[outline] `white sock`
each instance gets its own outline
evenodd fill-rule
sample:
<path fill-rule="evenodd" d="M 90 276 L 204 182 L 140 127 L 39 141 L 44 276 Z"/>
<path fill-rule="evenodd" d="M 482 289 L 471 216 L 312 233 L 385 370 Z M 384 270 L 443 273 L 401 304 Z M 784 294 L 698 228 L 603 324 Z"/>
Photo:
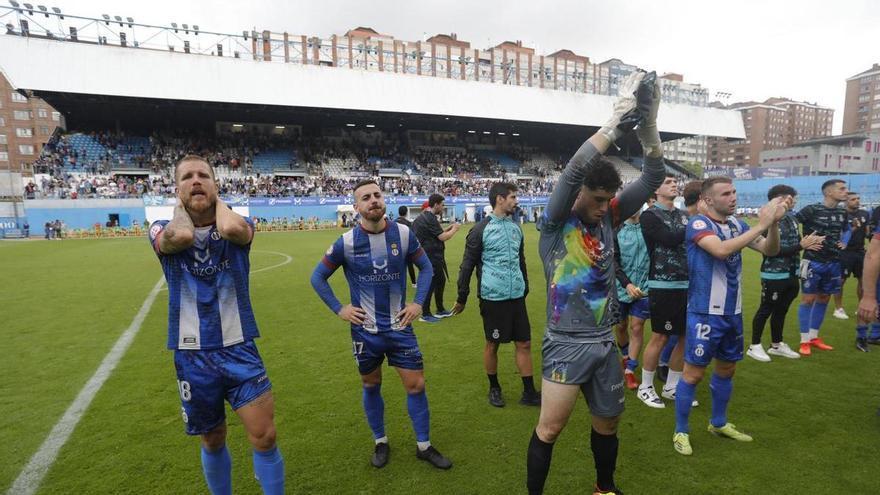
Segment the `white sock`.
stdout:
<path fill-rule="evenodd" d="M 817 338 L 818 338 L 818 334 L 819 330 L 817 329 L 810 329 L 808 334 L 809 336 L 809 340 L 811 340 Z"/>
<path fill-rule="evenodd" d="M 642 382 L 639 387 L 640 389 L 653 387 L 653 384 L 655 372 L 654 370 L 650 371 L 644 368 L 642 370 Z"/>
<path fill-rule="evenodd" d="M 666 385 L 665 385 L 664 389 L 668 390 L 675 389 L 681 377 L 682 373 L 683 372 L 670 370 L 668 373 Z"/>
<path fill-rule="evenodd" d="M 418 448 L 420 451 L 424 451 L 428 449 L 431 445 L 430 441 L 426 441 L 422 442 L 418 441 L 417 444 Z"/>
<path fill-rule="evenodd" d="M 376 444 L 383 443 L 388 443 L 388 438 L 387 436 L 383 436 L 383 437 L 374 440 Z"/>
<path fill-rule="evenodd" d="M 808 343 L 810 339 L 809 334 L 810 333 L 801 333 L 800 336 L 800 343 Z"/>

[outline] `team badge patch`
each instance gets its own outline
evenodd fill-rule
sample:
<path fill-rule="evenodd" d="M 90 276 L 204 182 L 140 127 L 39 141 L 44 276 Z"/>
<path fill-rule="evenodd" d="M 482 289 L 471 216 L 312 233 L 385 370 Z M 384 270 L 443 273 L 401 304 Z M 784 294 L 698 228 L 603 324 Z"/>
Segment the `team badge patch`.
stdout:
<path fill-rule="evenodd" d="M 693 223 L 693 228 L 696 229 L 704 229 L 708 226 L 707 225 L 703 220 L 695 220 Z"/>
<path fill-rule="evenodd" d="M 568 362 L 554 362 L 553 370 L 550 378 L 554 381 L 560 383 L 566 383 L 567 373 Z"/>
<path fill-rule="evenodd" d="M 491 335 L 493 339 L 499 339 L 500 337 L 500 333 L 499 329 L 494 329 Z"/>
<path fill-rule="evenodd" d="M 215 230 L 211 234 L 211 239 L 215 241 L 216 241 L 220 240 L 220 236 L 219 232 Z"/>
<path fill-rule="evenodd" d="M 161 232 L 162 228 L 162 226 L 158 225 L 154 225 L 150 230 L 150 235 L 153 239 L 154 238 Z"/>
<path fill-rule="evenodd" d="M 391 246 L 391 252 L 393 256 L 397 256 L 399 255 L 399 251 L 396 243 L 392 243 Z"/>

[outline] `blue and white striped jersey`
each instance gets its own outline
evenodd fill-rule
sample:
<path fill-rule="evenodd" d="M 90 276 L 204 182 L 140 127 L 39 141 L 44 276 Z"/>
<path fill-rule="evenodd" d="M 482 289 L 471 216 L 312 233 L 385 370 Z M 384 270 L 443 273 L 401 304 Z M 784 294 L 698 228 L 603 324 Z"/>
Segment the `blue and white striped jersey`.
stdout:
<path fill-rule="evenodd" d="M 250 244 L 239 246 L 220 237 L 215 225 L 195 228 L 195 242 L 190 248 L 175 254 L 164 254 L 159 251 L 158 239 L 169 221 L 162 220 L 152 223 L 149 233 L 149 240 L 160 260 L 169 290 L 168 323 L 168 349 L 192 350 L 215 349 L 230 346 L 257 338 L 259 334 L 249 298 L 249 256 Z M 254 226 L 250 219 L 245 218 L 252 230 Z"/>
<path fill-rule="evenodd" d="M 687 256 L 689 272 L 688 312 L 716 315 L 734 315 L 742 313 L 741 275 L 742 267 L 742 258 L 740 250 L 723 260 L 718 259 L 698 245 L 699 240 L 705 237 L 714 235 L 725 241 L 741 235 L 749 230 L 748 225 L 734 217 L 729 217 L 721 224 L 700 213 L 690 218 L 686 233 Z"/>
<path fill-rule="evenodd" d="M 364 310 L 366 316 L 362 325 L 352 324 L 352 329 L 361 329 L 372 333 L 404 329 L 400 325 L 396 315 L 406 306 L 407 262 L 414 262 L 420 269 L 416 302 L 423 304 L 426 297 L 430 279 L 430 265 L 413 231 L 405 225 L 387 221 L 384 231 L 376 233 L 368 232 L 360 224 L 340 236 L 327 251 L 322 261 L 321 277 L 326 280 L 338 267 L 342 266 L 350 289 L 351 304 Z M 317 291 L 331 310 L 338 312 L 342 306 L 326 285 Z"/>

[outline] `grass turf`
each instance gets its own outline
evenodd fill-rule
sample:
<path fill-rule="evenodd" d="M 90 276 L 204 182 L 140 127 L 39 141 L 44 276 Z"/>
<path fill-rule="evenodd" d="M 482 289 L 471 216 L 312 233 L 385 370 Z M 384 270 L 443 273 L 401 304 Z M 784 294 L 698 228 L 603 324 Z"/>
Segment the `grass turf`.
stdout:
<path fill-rule="evenodd" d="M 279 445 L 285 457 L 288 493 L 397 493 L 504 494 L 524 492 L 525 452 L 539 410 L 515 404 L 521 389 L 509 344 L 500 350 L 499 376 L 509 405 L 499 410 L 486 403 L 487 384 L 481 359 L 484 342 L 476 300 L 471 298 L 464 314 L 435 324 L 416 323 L 416 330 L 425 359 L 433 444 L 456 463 L 451 471 L 440 472 L 414 458 L 415 441 L 406 412 L 405 395 L 393 370 L 385 368 L 386 425 L 392 448 L 391 462 L 380 471 L 368 465 L 373 443 L 361 407 L 361 390 L 346 324 L 330 313 L 312 291 L 308 281 L 311 270 L 340 231 L 259 234 L 252 249 L 252 271 L 280 263 L 284 252 L 293 257 L 292 263 L 251 275 L 251 297 L 263 337 L 257 341 L 274 387 Z M 675 408 L 649 410 L 630 391 L 620 429 L 621 446 L 616 479 L 626 493 L 876 493 L 878 484 L 871 454 L 880 443 L 880 422 L 875 414 L 880 401 L 875 386 L 880 350 L 866 355 L 853 350 L 854 322 L 833 319 L 830 308 L 821 335 L 837 349 L 800 360 L 775 359 L 769 364 L 746 359 L 737 370 L 729 418 L 756 440 L 747 445 L 717 438 L 706 432 L 710 405 L 707 381 L 697 389 L 701 406 L 691 413 L 693 457 L 676 455 L 671 444 Z M 162 271 L 144 239 L 0 243 L 0 295 L 4 304 L 2 380 L 0 384 L 0 489 L 5 492 L 132 319 Z M 96 397 L 45 478 L 39 493 L 205 493 L 196 439 L 184 435 L 171 352 L 166 349 L 167 291 L 162 291 L 134 342 Z M 594 473 L 589 445 L 589 414 L 581 400 L 556 446 L 545 493 L 583 492 L 592 488 Z M 539 370 L 544 314 L 544 280 L 537 254 L 537 234 L 531 225 L 525 227 L 531 291 L 528 304 L 533 331 L 535 368 Z M 244 432 L 235 414 L 227 411 L 235 493 L 259 493 Z M 744 259 L 744 317 L 748 341 L 750 321 L 760 297 L 759 256 L 749 250 Z M 448 243 L 447 256 L 452 278 L 456 278 L 465 232 Z M 787 319 L 785 338 L 794 348 L 798 340 L 795 302 Z M 846 284 L 845 305 L 850 315 L 856 306 L 853 281 Z M 342 301 L 348 295 L 341 272 L 331 280 Z M 454 302 L 454 280 L 446 288 L 447 307 Z"/>

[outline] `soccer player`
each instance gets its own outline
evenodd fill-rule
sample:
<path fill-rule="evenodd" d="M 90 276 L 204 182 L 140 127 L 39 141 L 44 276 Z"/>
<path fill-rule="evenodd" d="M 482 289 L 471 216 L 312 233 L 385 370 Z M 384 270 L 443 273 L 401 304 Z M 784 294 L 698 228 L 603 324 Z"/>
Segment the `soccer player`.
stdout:
<path fill-rule="evenodd" d="M 830 296 L 840 291 L 841 283 L 840 247 L 839 243 L 844 228 L 846 211 L 838 205 L 847 198 L 847 187 L 844 181 L 837 179 L 825 181 L 822 186 L 823 202 L 809 205 L 797 212 L 796 217 L 801 224 L 804 236 L 814 233 L 825 237 L 821 250 L 806 251 L 798 272 L 802 282 L 802 301 L 798 310 L 801 338 L 799 353 L 805 356 L 810 356 L 812 347 L 822 350 L 832 350 L 833 347 L 825 343 L 818 335 L 826 311 Z"/>
<path fill-rule="evenodd" d="M 373 433 L 375 444 L 371 464 L 379 469 L 386 465 L 391 454 L 384 423 L 384 402 L 381 394 L 382 364 L 386 357 L 390 366 L 395 368 L 407 393 L 407 407 L 417 439 L 416 457 L 442 469 L 449 469 L 453 464 L 431 445 L 429 438 L 429 411 L 423 371 L 423 358 L 411 324 L 419 316 L 430 286 L 432 266 L 413 232 L 404 225 L 387 221 L 385 217 L 386 208 L 383 193 L 375 181 L 367 179 L 356 184 L 353 190 L 354 206 L 360 217 L 357 225 L 338 238 L 329 248 L 311 276 L 311 284 L 325 304 L 344 321 L 350 322 L 353 354 L 357 362 L 363 386 L 363 405 L 369 426 Z M 350 289 L 351 302 L 344 305 L 336 298 L 327 280 L 341 265 Z M 406 303 L 406 264 L 412 261 L 419 269 L 416 294 L 413 302 Z"/>
<path fill-rule="evenodd" d="M 494 211 L 474 226 L 468 233 L 458 280 L 458 296 L 452 314 L 461 313 L 465 307 L 470 290 L 470 280 L 475 267 L 477 274 L 477 290 L 486 343 L 483 355 L 484 366 L 489 380 L 488 401 L 494 407 L 504 407 L 505 403 L 497 374 L 499 344 L 515 341 L 515 359 L 523 384 L 523 392 L 519 403 L 525 405 L 540 406 L 540 395 L 534 386 L 531 352 L 531 330 L 525 300 L 529 288 L 524 252 L 524 240 L 521 228 L 511 217 L 517 205 L 517 186 L 511 183 L 497 182 L 489 190 L 489 200 Z"/>
<path fill-rule="evenodd" d="M 651 335 L 645 349 L 643 359 L 642 380 L 637 395 L 642 402 L 653 408 L 665 408 L 665 404 L 656 393 L 653 383 L 661 352 L 671 335 L 681 336 L 684 332 L 688 290 L 687 255 L 684 242 L 688 216 L 686 212 L 674 207 L 674 200 L 678 195 L 677 179 L 669 173 L 656 191 L 657 201 L 641 215 L 642 233 L 651 259 L 648 286 L 651 295 L 650 299 Z M 682 372 L 683 341 L 679 339 L 670 356 L 668 377 L 662 391 L 664 397 L 674 401 L 676 386 Z"/>
<path fill-rule="evenodd" d="M 543 368 L 541 417 L 530 441 L 527 458 L 527 487 L 530 494 L 542 493 L 551 462 L 554 443 L 569 419 L 580 393 L 584 395 L 590 409 L 592 428 L 590 442 L 597 474 L 596 494 L 619 494 L 613 479 L 618 449 L 617 426 L 624 407 L 624 385 L 612 328 L 619 316 L 614 269 L 614 228 L 638 210 L 662 181 L 664 170 L 660 138 L 655 119 L 660 99 L 655 73 L 633 72 L 623 84 L 610 120 L 581 146 L 566 166 L 553 190 L 541 222 L 539 249 L 547 282 L 547 324 L 542 347 Z M 601 155 L 619 138 L 631 131 L 638 123 L 638 136 L 646 155 L 642 176 L 615 195 L 621 184 L 618 170 Z"/>
<path fill-rule="evenodd" d="M 676 425 L 672 446 L 682 455 L 692 455 L 688 420 L 697 384 L 703 379 L 707 367 L 714 357 L 715 364 L 710 386 L 712 401 L 711 421 L 708 428 L 711 433 L 740 441 L 751 441 L 752 437 L 738 431 L 727 419 L 727 408 L 732 392 L 732 380 L 737 362 L 743 359 L 743 330 L 741 308 L 742 248 L 749 247 L 771 257 L 778 253 L 780 240 L 778 222 L 788 209 L 788 198 L 774 198 L 760 210 L 757 225 L 754 229 L 732 216 L 736 209 L 736 190 L 730 178 L 715 177 L 704 180 L 702 187 L 702 196 L 706 206 L 706 214 L 698 214 L 689 220 L 686 237 L 690 286 L 689 290 L 685 339 L 684 372 L 676 391 Z"/>
<path fill-rule="evenodd" d="M 615 239 L 616 244 L 615 257 L 617 263 L 616 274 L 618 282 L 617 294 L 620 304 L 621 320 L 615 329 L 624 359 L 624 375 L 627 388 L 631 390 L 635 389 L 640 385 L 634 371 L 638 368 L 638 359 L 643 339 L 644 322 L 650 317 L 647 282 L 650 261 L 644 239 L 641 232 L 640 219 L 641 209 L 620 226 Z"/>
<path fill-rule="evenodd" d="M 865 253 L 865 240 L 870 234 L 870 218 L 868 212 L 860 207 L 860 194 L 848 190 L 846 202 L 846 223 L 842 234 L 841 243 L 844 247 L 840 254 L 842 276 L 840 292 L 834 295 L 835 310 L 832 315 L 839 319 L 849 319 L 843 305 L 843 290 L 847 279 L 852 275 L 857 281 L 857 293 L 860 300 L 862 290 L 861 286 L 862 266 Z"/>
<path fill-rule="evenodd" d="M 219 198 L 213 168 L 201 156 L 187 155 L 175 167 L 178 202 L 171 221 L 160 220 L 153 223 L 149 232 L 149 240 L 161 263 L 169 291 L 168 348 L 173 350 L 183 417 L 187 435 L 201 435 L 201 461 L 206 482 L 212 494 L 232 494 L 231 459 L 226 443 L 225 399 L 240 418 L 252 446 L 254 472 L 265 494 L 281 494 L 284 490 L 284 463 L 276 444 L 276 430 L 274 424 L 274 403 L 270 382 L 254 341 L 259 335 L 249 296 L 249 253 L 254 234 L 254 225 L 251 220 L 235 213 Z"/>
<path fill-rule="evenodd" d="M 802 249 L 815 251 L 821 248 L 824 237 L 813 233 L 801 239 L 794 213 L 789 212 L 779 221 L 780 241 L 780 250 L 776 256 L 764 256 L 761 267 L 761 280 L 762 288 L 760 305 L 754 316 L 752 324 L 752 342 L 746 354 L 757 361 L 764 362 L 772 361 L 769 354 L 795 359 L 801 356 L 793 351 L 783 340 L 783 332 L 786 315 L 792 302 L 798 296 L 799 284 L 797 273 L 799 265 L 799 253 Z M 781 184 L 771 187 L 768 193 L 768 200 L 783 197 L 792 197 L 791 206 L 796 203 L 797 190 L 787 185 Z M 771 321 L 771 346 L 766 352 L 761 343 L 764 326 L 769 317 Z"/>
<path fill-rule="evenodd" d="M 701 194 L 702 180 L 692 180 L 686 184 L 681 193 L 687 213 L 689 218 L 701 212 L 702 203 L 700 198 Z M 662 382 L 666 382 L 668 378 L 669 364 L 673 351 L 676 347 L 680 339 L 679 335 L 670 335 L 660 354 L 656 374 L 657 378 Z M 681 346 L 679 352 L 683 354 L 683 349 Z"/>
<path fill-rule="evenodd" d="M 409 209 L 406 205 L 401 205 L 398 209 L 398 217 L 394 221 L 405 226 L 406 226 L 412 230 L 412 222 L 408 218 L 408 213 Z M 411 263 L 407 263 L 407 267 L 410 281 L 415 289 L 416 283 L 416 277 L 414 265 Z"/>
<path fill-rule="evenodd" d="M 424 305 L 424 313 L 419 321 L 431 323 L 435 323 L 448 316 L 452 316 L 452 312 L 446 310 L 443 299 L 446 282 L 448 275 L 445 257 L 445 243 L 453 237 L 460 228 L 460 224 L 454 223 L 445 229 L 440 226 L 439 217 L 444 212 L 445 200 L 443 195 L 435 193 L 429 196 L 428 205 L 416 219 L 413 223 L 413 230 L 432 265 L 433 275 Z M 436 313 L 431 313 L 431 298 L 433 294 L 436 305 Z"/>
<path fill-rule="evenodd" d="M 873 233 L 867 252 L 864 259 L 863 276 L 863 290 L 858 309 L 858 317 L 863 321 L 876 323 L 880 318 L 880 312 L 878 312 L 878 304 L 880 304 L 880 269 L 880 222 L 875 227 Z"/>
<path fill-rule="evenodd" d="M 863 292 L 862 283 L 862 275 L 865 252 L 865 240 L 870 234 L 870 218 L 866 210 L 860 209 L 860 194 L 848 190 L 846 205 L 846 223 L 841 238 L 842 251 L 840 253 L 842 272 L 841 292 L 834 295 L 835 309 L 833 316 L 840 319 L 849 319 L 842 303 L 843 288 L 847 279 L 851 274 L 857 281 L 857 296 L 860 300 Z M 856 342 L 856 349 L 865 352 L 869 352 L 868 343 L 868 322 L 857 317 L 856 329 L 857 333 Z"/>

